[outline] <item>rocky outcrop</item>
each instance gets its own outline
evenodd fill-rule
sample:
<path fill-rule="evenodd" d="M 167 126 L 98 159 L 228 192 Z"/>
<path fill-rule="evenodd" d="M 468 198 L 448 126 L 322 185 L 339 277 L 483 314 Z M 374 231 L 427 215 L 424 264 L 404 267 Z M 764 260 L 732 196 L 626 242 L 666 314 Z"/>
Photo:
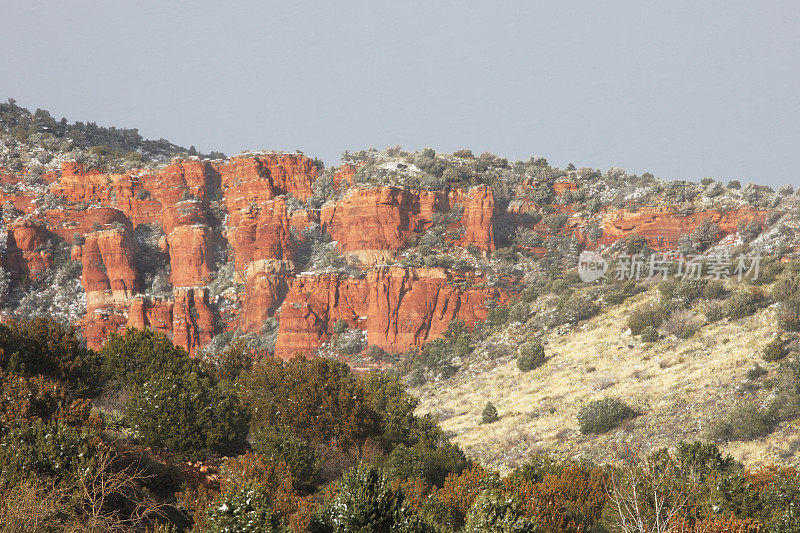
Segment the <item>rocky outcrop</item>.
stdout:
<path fill-rule="evenodd" d="M 99 308 L 121 306 L 125 306 L 128 300 L 140 290 L 140 280 L 136 265 L 136 250 L 129 231 L 125 228 L 113 228 L 91 232 L 86 235 L 84 244 L 73 248 L 72 259 L 81 262 L 83 268 L 81 282 L 87 295 L 87 308 L 90 313 Z"/>
<path fill-rule="evenodd" d="M 464 192 L 458 190 L 454 201 L 463 205 L 463 214 L 460 221 L 465 233 L 458 243 L 462 246 L 474 246 L 485 254 L 495 249 L 494 234 L 494 227 L 495 205 L 492 189 L 487 186 L 479 186 Z"/>
<path fill-rule="evenodd" d="M 473 245 L 483 252 L 489 252 L 495 249 L 493 230 L 494 208 L 494 198 L 491 188 L 483 186 L 467 190 L 456 190 L 449 193 L 386 186 L 367 189 L 352 189 L 342 200 L 323 206 L 320 216 L 320 222 L 324 230 L 331 234 L 342 252 L 354 252 L 366 250 L 398 250 L 404 248 L 413 236 L 433 226 L 436 213 L 445 213 L 456 207 L 463 209 L 462 216 L 450 226 L 463 228 L 463 236 L 455 243 L 461 246 Z"/>
<path fill-rule="evenodd" d="M 22 278 L 36 279 L 48 268 L 53 266 L 53 256 L 51 248 L 51 238 L 48 229 L 39 224 L 28 220 L 13 224 L 7 228 L 5 242 L 6 248 L 2 258 L 2 265 L 9 271 Z"/>
<path fill-rule="evenodd" d="M 287 359 L 297 352 L 310 353 L 331 336 L 333 323 L 342 319 L 352 327 L 366 331 L 368 343 L 391 352 L 398 352 L 440 336 L 453 318 L 460 318 L 469 326 L 486 317 L 487 310 L 485 303 L 488 298 L 502 298 L 502 293 L 496 289 L 477 286 L 483 281 L 480 277 L 459 275 L 439 269 L 415 269 L 395 267 L 379 267 L 370 271 L 365 278 L 359 279 L 333 274 L 302 276 L 295 279 L 282 307 L 276 354 Z"/>
<path fill-rule="evenodd" d="M 432 225 L 433 212 L 447 210 L 446 196 L 428 191 L 417 192 L 398 187 L 379 187 L 368 189 L 353 189 L 340 201 L 323 206 L 320 216 L 321 227 L 330 234 L 340 250 L 344 252 L 350 252 L 362 250 L 397 250 L 403 248 L 410 237 Z"/>
<path fill-rule="evenodd" d="M 316 221 L 315 214 L 302 211 L 289 214 L 286 204 L 289 195 L 305 200 L 312 194 L 311 186 L 318 172 L 314 161 L 299 154 L 267 153 L 221 161 L 190 159 L 156 169 L 124 174 L 104 174 L 70 161 L 62 164 L 60 176 L 55 173 L 46 180 L 51 193 L 61 199 L 62 206 L 41 214 L 41 223 L 27 222 L 9 230 L 10 246 L 2 264 L 22 276 L 33 277 L 53 265 L 47 244 L 51 234 L 68 242 L 77 242 L 72 251 L 72 259 L 82 263 L 81 281 L 87 296 L 87 314 L 82 325 L 89 345 L 97 348 L 108 334 L 128 326 L 149 327 L 171 334 L 174 342 L 192 352 L 209 341 L 218 329 L 231 326 L 255 329 L 276 310 L 288 290 L 296 249 L 291 227 L 298 232 Z M 169 261 L 169 282 L 173 291 L 172 297 L 151 297 L 141 294 L 143 280 L 137 269 L 137 248 L 133 230 L 146 223 L 164 233 L 158 245 Z M 209 299 L 208 283 L 217 276 L 214 249 L 229 246 L 228 260 L 235 263 L 239 279 L 245 283 L 244 312 L 215 314 Z M 35 211 L 35 198 L 11 194 L 8 202 L 28 213 Z M 238 304 L 238 295 L 226 295 Z M 277 261 L 279 268 L 264 267 Z"/>
<path fill-rule="evenodd" d="M 175 287 L 185 287 L 204 286 L 210 281 L 213 264 L 212 247 L 212 231 L 209 226 L 201 224 L 178 226 L 166 236 L 167 252 L 169 254 L 171 270 L 171 284 Z"/>
<path fill-rule="evenodd" d="M 737 209 L 724 212 L 714 211 L 701 211 L 686 215 L 680 215 L 668 209 L 644 208 L 635 212 L 620 210 L 603 213 L 603 233 L 602 244 L 609 245 L 634 234 L 644 237 L 651 248 L 658 251 L 674 249 L 678 244 L 680 237 L 691 233 L 707 220 L 717 225 L 721 233 L 720 237 L 736 232 L 740 224 L 756 220 L 763 221 L 765 214 L 749 208 Z"/>
<path fill-rule="evenodd" d="M 291 235 L 289 214 L 288 214 L 284 197 L 267 200 L 257 203 L 244 197 L 228 198 L 229 226 L 227 234 L 235 259 L 237 271 L 244 272 L 252 262 L 267 259 L 294 260 L 296 247 Z"/>
<path fill-rule="evenodd" d="M 268 259 L 256 261 L 250 264 L 247 270 L 243 304 L 243 308 L 238 318 L 238 326 L 245 331 L 258 331 L 263 325 L 265 320 L 273 316 L 288 292 L 291 279 L 294 272 L 294 264 L 289 260 Z"/>
<path fill-rule="evenodd" d="M 175 289 L 172 313 L 173 320 L 172 324 L 173 342 L 178 345 L 185 347 L 192 355 L 199 348 L 210 342 L 216 332 L 214 314 L 210 307 L 208 297 L 208 288 L 191 288 L 189 289 Z"/>
<path fill-rule="evenodd" d="M 194 354 L 219 332 L 237 330 L 259 334 L 269 319 L 279 317 L 276 354 L 288 358 L 296 352 L 312 353 L 332 336 L 334 323 L 341 320 L 365 333 L 368 343 L 394 353 L 439 337 L 452 319 L 463 319 L 469 326 L 486 317 L 488 300 L 504 301 L 505 294 L 477 273 L 468 274 L 439 268 L 412 268 L 385 265 L 450 265 L 462 269 L 487 257 L 496 249 L 495 234 L 498 220 L 522 232 L 528 244 L 518 241 L 523 253 L 549 254 L 547 239 L 559 238 L 561 244 L 589 248 L 612 244 L 633 234 L 643 235 L 655 250 L 669 249 L 708 218 L 719 226 L 721 236 L 734 233 L 740 224 L 763 219 L 765 213 L 743 208 L 727 212 L 705 211 L 681 216 L 667 208 L 603 211 L 584 209 L 571 192 L 587 190 L 574 173 L 549 182 L 528 177 L 511 193 L 512 203 L 499 214 L 492 187 L 484 185 L 433 191 L 401 186 L 354 184 L 359 165 L 345 164 L 331 174 L 335 198 L 318 209 L 301 202 L 311 197 L 318 172 L 316 162 L 300 154 L 260 153 L 223 160 L 186 159 L 155 169 L 105 174 L 72 162 L 46 174 L 36 186 L 20 185 L 20 178 L 0 169 L 0 191 L 6 246 L 1 265 L 17 279 L 41 279 L 66 247 L 72 246 L 72 259 L 81 263 L 81 283 L 86 294 L 87 312 L 81 324 L 89 346 L 99 347 L 108 334 L 129 326 L 159 330 Z M 297 273 L 303 268 L 343 265 L 332 245 L 317 241 L 317 229 L 329 235 L 353 276 L 324 271 Z M 457 253 L 440 262 L 434 254 L 451 249 Z M 311 250 L 324 257 L 315 263 L 308 262 Z M 509 239 L 508 226 L 502 228 L 502 239 Z"/>

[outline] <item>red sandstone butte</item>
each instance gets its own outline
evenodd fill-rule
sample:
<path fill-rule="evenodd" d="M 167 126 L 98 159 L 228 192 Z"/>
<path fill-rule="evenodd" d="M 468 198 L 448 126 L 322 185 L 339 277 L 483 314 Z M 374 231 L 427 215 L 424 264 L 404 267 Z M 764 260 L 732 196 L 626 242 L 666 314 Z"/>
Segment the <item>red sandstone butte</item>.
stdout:
<path fill-rule="evenodd" d="M 666 209 L 652 208 L 644 208 L 635 212 L 624 210 L 603 213 L 603 234 L 602 243 L 608 245 L 633 234 L 643 236 L 651 248 L 660 251 L 675 248 L 681 236 L 691 233 L 706 220 L 716 223 L 719 228 L 722 237 L 736 231 L 740 223 L 748 223 L 754 220 L 763 221 L 765 213 L 748 208 L 737 209 L 725 212 L 711 211 L 702 211 L 683 216 Z"/>
<path fill-rule="evenodd" d="M 469 326 L 486 317 L 487 309 L 485 303 L 488 298 L 502 298 L 500 291 L 492 288 L 463 288 L 454 282 L 467 280 L 480 283 L 481 278 L 463 277 L 438 269 L 415 269 L 395 267 L 377 267 L 369 272 L 365 278 L 357 279 L 337 274 L 303 275 L 295 279 L 282 307 L 276 355 L 287 358 L 298 352 L 309 353 L 329 338 L 332 325 L 339 320 L 344 320 L 353 327 L 366 330 L 368 343 L 393 352 L 401 351 L 440 336 L 452 319 L 460 318 Z"/>
<path fill-rule="evenodd" d="M 237 329 L 258 334 L 270 317 L 280 316 L 276 353 L 287 358 L 298 352 L 310 353 L 331 337 L 333 325 L 339 319 L 365 332 L 369 344 L 395 353 L 439 337 L 452 319 L 459 318 L 471 325 L 487 316 L 487 300 L 503 301 L 507 297 L 478 274 L 464 274 L 432 268 L 384 267 L 444 215 L 460 208 L 460 216 L 448 219 L 447 245 L 475 248 L 486 256 L 495 250 L 495 225 L 498 214 L 492 187 L 483 186 L 445 191 L 429 191 L 396 186 L 353 184 L 358 165 L 344 164 L 333 175 L 334 186 L 344 196 L 317 209 L 297 209 L 295 199 L 308 200 L 319 172 L 314 161 L 304 155 L 266 152 L 213 161 L 191 158 L 158 168 L 105 174 L 68 161 L 45 175 L 41 191 L 16 186 L 22 178 L 0 168 L 0 205 L 13 207 L 22 214 L 6 227 L 6 250 L 1 263 L 16 279 L 36 279 L 53 267 L 56 246 L 72 246 L 72 260 L 81 263 L 81 283 L 86 294 L 87 312 L 80 325 L 90 347 L 99 347 L 110 333 L 129 326 L 159 330 L 194 354 L 219 332 Z M 557 200 L 551 208 L 570 217 L 560 234 L 575 236 L 584 246 L 610 244 L 635 233 L 644 236 L 656 250 L 676 245 L 678 237 L 692 231 L 707 218 L 718 224 L 722 235 L 733 233 L 741 222 L 763 219 L 765 213 L 743 208 L 729 212 L 705 211 L 682 217 L 665 208 L 602 213 L 603 237 L 599 243 L 589 243 L 582 233 L 590 221 L 575 215 L 571 206 Z M 363 278 L 323 272 L 298 274 L 296 265 L 305 240 L 304 230 L 317 224 L 333 238 L 340 252 L 362 268 Z M 507 209 L 523 223 L 526 214 L 543 208 L 524 196 L 540 185 L 530 178 L 517 189 L 519 201 Z M 144 285 L 154 274 L 144 260 L 159 254 L 168 268 L 158 289 Z M 563 178 L 553 185 L 556 197 L 577 189 L 579 184 Z M 547 238 L 553 234 L 542 221 L 531 227 Z M 42 190 L 51 193 L 58 201 L 41 203 Z"/>

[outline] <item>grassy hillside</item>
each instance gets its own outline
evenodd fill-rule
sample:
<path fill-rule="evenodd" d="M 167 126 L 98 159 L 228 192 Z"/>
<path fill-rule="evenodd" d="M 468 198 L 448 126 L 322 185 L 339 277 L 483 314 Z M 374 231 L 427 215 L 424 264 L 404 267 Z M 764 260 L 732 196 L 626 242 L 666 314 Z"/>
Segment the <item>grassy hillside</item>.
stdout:
<path fill-rule="evenodd" d="M 418 412 L 437 415 L 444 430 L 471 457 L 500 470 L 510 470 L 534 452 L 545 452 L 573 459 L 584 457 L 603 462 L 627 446 L 650 450 L 673 445 L 682 440 L 707 439 L 715 422 L 742 402 L 768 403 L 781 375 L 781 362 L 765 362 L 761 351 L 776 334 L 776 304 L 741 319 L 708 323 L 697 306 L 689 312 L 703 326 L 686 341 L 667 335 L 652 343 L 631 334 L 626 321 L 638 304 L 659 299 L 658 288 L 653 287 L 619 305 L 603 310 L 599 315 L 566 332 L 548 335 L 546 345 L 547 360 L 543 365 L 525 374 L 517 368 L 513 348 L 527 333 L 526 324 L 514 323 L 476 349 L 475 361 L 454 377 L 413 389 L 421 401 Z M 723 447 L 746 464 L 755 465 L 768 462 L 791 462 L 797 460 L 800 431 L 794 422 L 782 420 L 771 434 L 748 441 L 731 441 Z M 608 396 L 620 398 L 643 414 L 602 435 L 581 435 L 576 415 L 582 404 Z M 481 424 L 481 412 L 488 401 L 495 405 L 501 419 L 491 424 Z M 500 358 L 491 358 L 489 346 L 505 345 L 510 349 Z"/>

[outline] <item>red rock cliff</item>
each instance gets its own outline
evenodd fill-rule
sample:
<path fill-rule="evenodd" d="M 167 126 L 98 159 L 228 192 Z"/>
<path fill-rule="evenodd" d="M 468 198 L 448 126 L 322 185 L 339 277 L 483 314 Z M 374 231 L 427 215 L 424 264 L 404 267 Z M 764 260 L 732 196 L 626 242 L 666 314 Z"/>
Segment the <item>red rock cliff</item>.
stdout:
<path fill-rule="evenodd" d="M 379 267 L 370 271 L 364 279 L 358 279 L 334 274 L 302 276 L 295 279 L 282 307 L 276 354 L 285 358 L 297 352 L 309 353 L 330 337 L 332 324 L 341 319 L 353 327 L 367 331 L 368 343 L 392 352 L 401 351 L 440 336 L 452 319 L 461 318 L 470 326 L 486 317 L 487 310 L 484 304 L 487 298 L 503 298 L 499 290 L 490 288 L 464 288 L 455 282 L 481 283 L 481 278 L 466 278 L 438 269 L 414 269 L 394 267 Z"/>

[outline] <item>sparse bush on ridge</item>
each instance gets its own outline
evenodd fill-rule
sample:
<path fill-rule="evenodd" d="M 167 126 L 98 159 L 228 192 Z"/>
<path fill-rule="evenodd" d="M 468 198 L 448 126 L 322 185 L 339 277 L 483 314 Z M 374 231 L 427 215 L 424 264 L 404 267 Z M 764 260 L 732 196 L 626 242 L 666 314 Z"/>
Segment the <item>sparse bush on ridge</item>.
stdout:
<path fill-rule="evenodd" d="M 723 312 L 726 317 L 732 320 L 752 316 L 759 308 L 763 301 L 764 297 L 762 293 L 755 289 L 748 290 L 742 289 L 738 289 L 723 303 Z"/>
<path fill-rule="evenodd" d="M 519 354 L 517 358 L 517 367 L 523 372 L 527 372 L 541 366 L 545 361 L 545 350 L 541 343 L 537 341 L 522 344 L 519 348 Z"/>
<path fill-rule="evenodd" d="M 671 335 L 679 339 L 687 339 L 693 336 L 699 328 L 700 324 L 693 316 L 690 312 L 682 309 L 676 309 L 669 314 L 664 320 L 661 325 L 661 330 L 667 334 Z"/>
<path fill-rule="evenodd" d="M 712 439 L 724 441 L 731 440 L 750 440 L 767 435 L 771 432 L 775 422 L 775 417 L 771 410 L 762 408 L 753 403 L 742 403 L 734 407 L 713 424 L 709 431 L 709 435 Z"/>
<path fill-rule="evenodd" d="M 487 403 L 482 412 L 481 421 L 482 424 L 489 424 L 495 422 L 500 419 L 496 408 L 491 402 L 487 402 Z"/>
<path fill-rule="evenodd" d="M 641 340 L 644 342 L 654 342 L 658 340 L 659 336 L 658 332 L 656 328 L 652 326 L 646 326 L 641 332 Z"/>
<path fill-rule="evenodd" d="M 650 302 L 652 303 L 641 304 L 632 310 L 628 318 L 628 325 L 633 335 L 638 335 L 642 333 L 646 327 L 658 328 L 666 317 L 666 311 L 662 305 Z"/>
<path fill-rule="evenodd" d="M 592 401 L 581 407 L 577 415 L 579 425 L 581 433 L 588 434 L 603 433 L 615 428 L 628 419 L 637 415 L 636 411 L 617 398 L 607 397 L 602 399 Z"/>
<path fill-rule="evenodd" d="M 786 341 L 779 335 L 778 335 L 766 345 L 762 353 L 764 360 L 768 362 L 773 362 L 781 359 L 786 355 L 784 348 Z"/>

